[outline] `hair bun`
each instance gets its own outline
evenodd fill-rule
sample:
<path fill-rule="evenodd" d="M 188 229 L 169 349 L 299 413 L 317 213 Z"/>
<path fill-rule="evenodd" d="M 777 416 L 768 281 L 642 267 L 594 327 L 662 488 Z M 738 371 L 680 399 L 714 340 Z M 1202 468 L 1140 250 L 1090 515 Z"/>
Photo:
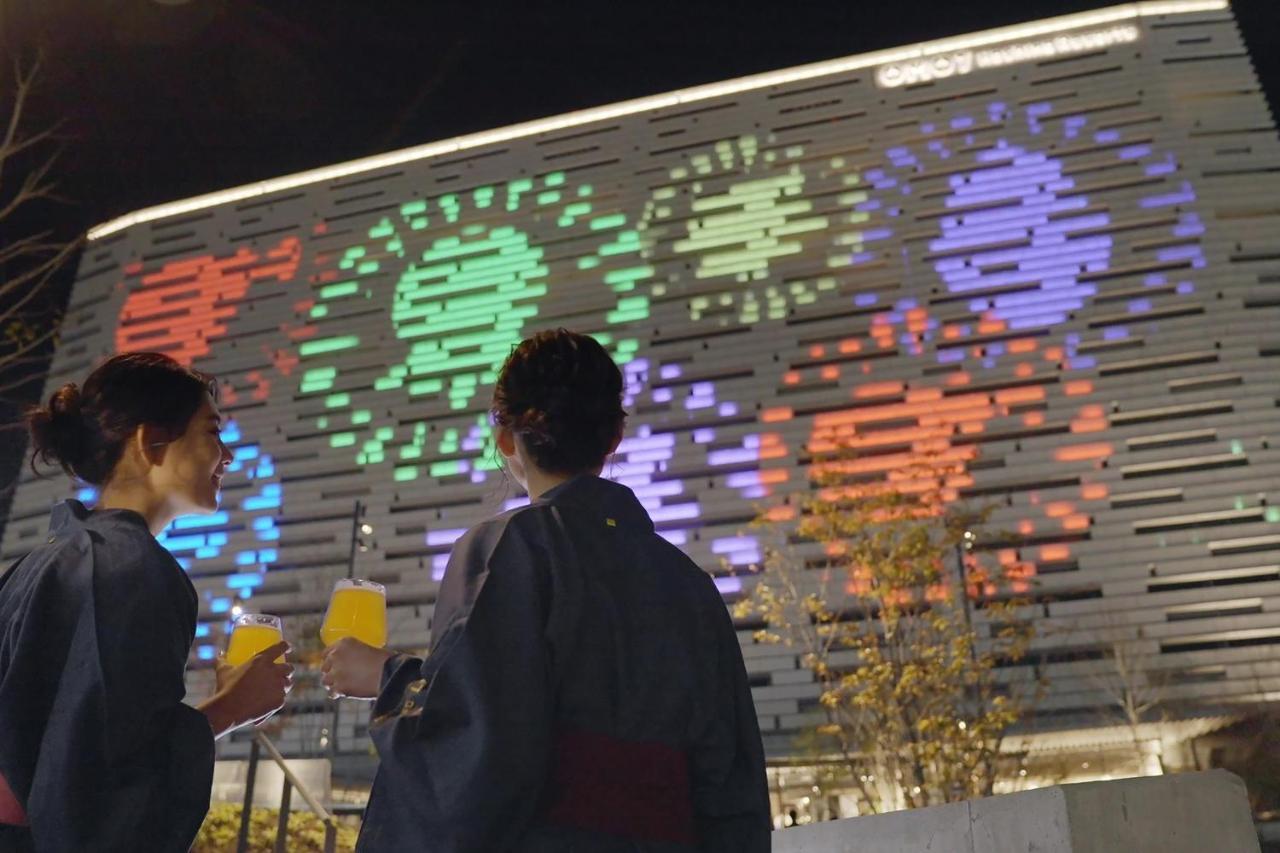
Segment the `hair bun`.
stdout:
<path fill-rule="evenodd" d="M 576 473 L 599 468 L 615 441 L 626 416 L 621 404 L 623 387 L 621 371 L 596 339 L 562 329 L 541 331 L 517 345 L 504 363 L 494 388 L 493 409 L 495 423 L 509 427 L 521 436 L 537 464 L 545 470 L 560 473 Z"/>
<path fill-rule="evenodd" d="M 82 457 L 85 438 L 81 390 L 75 383 L 67 383 L 56 390 L 45 407 L 38 407 L 31 411 L 28 417 L 35 455 L 46 463 L 54 463 L 73 468 Z"/>
<path fill-rule="evenodd" d="M 555 447 L 557 443 L 555 432 L 557 421 L 552 412 L 545 409 L 528 408 L 519 419 L 519 431 L 524 435 L 525 439 L 543 447 Z"/>
<path fill-rule="evenodd" d="M 72 382 L 64 385 L 57 390 L 50 399 L 48 408 L 55 417 L 80 419 L 81 415 L 82 398 L 80 390 L 76 383 Z"/>

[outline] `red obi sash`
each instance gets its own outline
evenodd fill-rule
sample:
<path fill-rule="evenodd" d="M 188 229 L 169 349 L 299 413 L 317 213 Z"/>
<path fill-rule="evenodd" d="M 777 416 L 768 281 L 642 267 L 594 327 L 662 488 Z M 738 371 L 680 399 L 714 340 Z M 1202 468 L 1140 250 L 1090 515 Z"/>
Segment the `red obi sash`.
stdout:
<path fill-rule="evenodd" d="M 27 816 L 22 806 L 10 788 L 4 776 L 0 773 L 0 824 L 19 826 L 27 826 Z"/>
<path fill-rule="evenodd" d="M 654 742 L 626 741 L 599 734 L 576 731 L 559 734 L 554 749 L 547 822 L 553 825 L 601 832 L 633 839 L 695 844 L 696 840 L 686 754 L 678 749 Z"/>

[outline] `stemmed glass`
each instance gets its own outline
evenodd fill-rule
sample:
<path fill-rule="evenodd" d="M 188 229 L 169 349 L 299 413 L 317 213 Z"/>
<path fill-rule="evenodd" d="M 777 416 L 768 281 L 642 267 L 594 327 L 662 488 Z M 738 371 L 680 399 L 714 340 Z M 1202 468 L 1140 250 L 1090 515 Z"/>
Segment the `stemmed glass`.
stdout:
<path fill-rule="evenodd" d="M 242 614 L 235 619 L 225 658 L 227 663 L 236 666 L 246 662 L 262 651 L 282 641 L 283 636 L 281 619 L 277 616 L 264 614 Z M 279 656 L 276 663 L 284 663 L 284 656 Z"/>
<path fill-rule="evenodd" d="M 352 637 L 378 649 L 386 645 L 387 637 L 386 595 L 384 586 L 373 581 L 352 578 L 337 580 L 320 632 L 321 639 L 327 648 L 345 637 Z"/>

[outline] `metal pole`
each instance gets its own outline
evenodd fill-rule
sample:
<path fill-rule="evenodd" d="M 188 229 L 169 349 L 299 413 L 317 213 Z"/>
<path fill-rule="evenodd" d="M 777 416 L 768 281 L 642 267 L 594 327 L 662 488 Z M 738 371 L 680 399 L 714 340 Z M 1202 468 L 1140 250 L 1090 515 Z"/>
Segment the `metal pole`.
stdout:
<path fill-rule="evenodd" d="M 286 853 L 286 849 L 288 834 L 288 823 L 290 815 L 292 784 L 288 776 L 284 776 L 274 850 L 277 853 Z"/>
<path fill-rule="evenodd" d="M 349 555 L 347 569 L 347 578 L 354 578 L 355 556 L 358 542 L 360 518 L 362 508 L 362 504 L 359 500 L 355 500 L 353 510 Z"/>
<path fill-rule="evenodd" d="M 256 737 L 251 743 L 245 786 L 245 790 L 236 853 L 247 853 L 249 828 L 257 766 L 259 761 L 259 743 Z"/>
<path fill-rule="evenodd" d="M 295 776 L 277 749 L 262 733 L 258 732 L 255 737 L 255 743 L 260 743 L 269 756 L 281 769 L 286 778 L 292 785 L 307 804 L 322 820 L 330 820 L 331 816 L 328 811 Z"/>
<path fill-rule="evenodd" d="M 268 757 L 279 766 L 285 778 L 281 810 L 282 820 L 288 821 L 286 816 L 290 809 L 291 789 L 296 789 L 304 801 L 325 825 L 325 853 L 334 853 L 336 841 L 337 820 L 296 777 L 274 745 L 262 732 L 257 731 L 251 749 L 251 762 L 256 766 L 259 747 L 265 751 Z M 281 823 L 277 830 L 276 851 L 285 850 L 281 839 L 286 837 L 287 823 Z M 237 853 L 245 853 L 247 840 L 247 824 L 242 821 L 241 838 Z M 250 781 L 246 803 L 251 798 L 252 781 Z"/>
<path fill-rule="evenodd" d="M 340 723 L 340 700 L 335 698 L 330 700 L 333 706 L 328 747 L 328 753 L 331 764 L 331 774 L 336 761 L 338 752 L 337 745 L 338 727 Z"/>
<path fill-rule="evenodd" d="M 353 578 L 359 533 L 360 519 L 363 507 L 361 501 L 356 500 L 353 505 L 352 524 L 350 538 L 350 544 L 347 568 L 347 578 Z M 335 765 L 338 752 L 338 732 L 340 712 L 340 699 L 331 699 L 333 706 L 328 747 L 328 752 L 331 764 L 331 774 Z"/>
<path fill-rule="evenodd" d="M 968 585 L 967 564 L 965 558 L 966 548 L 957 543 L 955 547 L 957 562 L 957 572 L 959 577 L 960 589 L 966 631 L 968 635 L 968 642 L 971 662 L 976 669 L 977 663 L 977 657 L 976 652 L 977 638 L 974 634 Z M 969 710 L 976 712 L 978 703 L 976 691 L 976 686 L 970 685 L 965 691 L 967 698 L 975 706 Z M 969 543 L 968 531 L 966 531 L 966 545 Z"/>
<path fill-rule="evenodd" d="M 971 604 L 968 592 L 967 579 L 967 566 L 964 555 L 964 548 L 957 542 L 955 549 L 957 560 L 957 571 L 959 582 L 966 628 L 972 634 Z"/>

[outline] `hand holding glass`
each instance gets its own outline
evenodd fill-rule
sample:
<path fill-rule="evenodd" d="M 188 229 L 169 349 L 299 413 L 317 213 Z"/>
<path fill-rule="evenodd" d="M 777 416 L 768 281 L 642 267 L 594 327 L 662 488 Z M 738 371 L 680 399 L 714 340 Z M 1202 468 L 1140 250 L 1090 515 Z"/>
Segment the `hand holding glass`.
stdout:
<path fill-rule="evenodd" d="M 226 662 L 233 666 L 238 666 L 246 662 L 262 651 L 282 641 L 283 637 L 280 617 L 263 614 L 243 614 L 235 619 L 225 658 Z M 282 664 L 285 657 L 281 656 L 275 661 Z"/>
<path fill-rule="evenodd" d="M 327 648 L 345 637 L 351 637 L 375 648 L 383 648 L 387 641 L 387 629 L 385 587 L 377 583 L 361 579 L 341 579 L 336 584 L 320 632 L 321 639 Z"/>

